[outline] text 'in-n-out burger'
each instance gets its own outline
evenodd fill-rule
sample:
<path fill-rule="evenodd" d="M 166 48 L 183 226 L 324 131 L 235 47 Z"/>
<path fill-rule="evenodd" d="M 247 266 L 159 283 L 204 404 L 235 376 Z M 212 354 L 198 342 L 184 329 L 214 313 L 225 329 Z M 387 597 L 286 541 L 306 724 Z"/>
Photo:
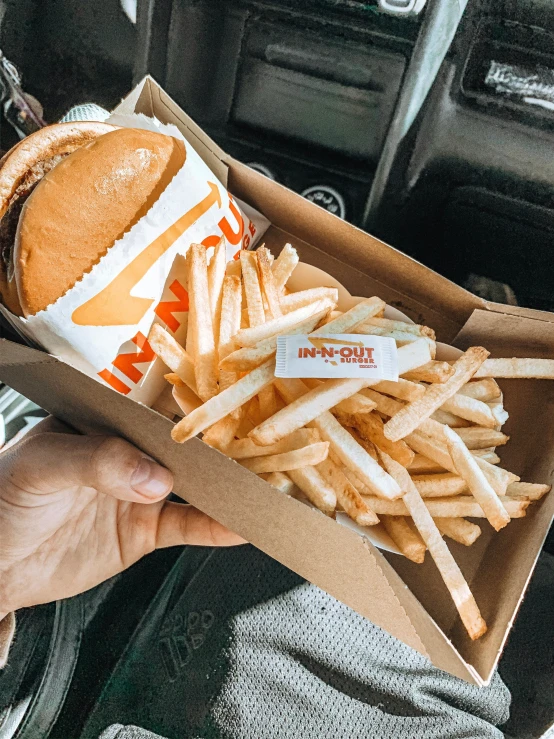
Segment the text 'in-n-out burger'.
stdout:
<path fill-rule="evenodd" d="M 0 168 L 0 294 L 3 314 L 20 334 L 85 372 L 101 378 L 118 391 L 150 405 L 157 396 L 163 381 L 161 366 L 146 339 L 153 321 L 162 322 L 177 338 L 186 328 L 188 305 L 183 257 L 192 242 L 201 243 L 209 251 L 223 240 L 227 259 L 236 258 L 240 250 L 255 244 L 268 222 L 252 209 L 237 203 L 175 127 L 165 126 L 143 116 L 119 117 L 115 126 L 110 123 L 78 122 L 52 125 L 23 140 L 3 158 Z"/>

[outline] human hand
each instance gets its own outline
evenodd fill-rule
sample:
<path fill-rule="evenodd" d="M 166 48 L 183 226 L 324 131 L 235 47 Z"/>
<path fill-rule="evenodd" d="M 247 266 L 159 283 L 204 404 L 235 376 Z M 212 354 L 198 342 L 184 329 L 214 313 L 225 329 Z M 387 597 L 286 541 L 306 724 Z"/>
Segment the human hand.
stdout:
<path fill-rule="evenodd" d="M 183 544 L 217 546 L 241 544 L 244 540 L 193 507 L 163 500 L 171 490 L 173 479 L 170 472 L 147 458 L 129 443 L 116 437 L 75 435 L 57 421 L 48 418 L 20 443 L 0 454 L 0 617 L 20 608 L 65 598 L 87 590 L 123 570 L 154 549 Z"/>

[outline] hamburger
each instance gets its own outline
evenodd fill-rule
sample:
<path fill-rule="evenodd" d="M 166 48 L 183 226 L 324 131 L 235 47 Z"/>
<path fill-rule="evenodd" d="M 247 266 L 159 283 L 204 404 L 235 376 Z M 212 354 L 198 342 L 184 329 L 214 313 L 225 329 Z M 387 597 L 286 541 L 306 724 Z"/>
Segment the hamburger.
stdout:
<path fill-rule="evenodd" d="M 185 162 L 186 152 L 184 144 L 173 137 L 140 129 L 120 128 L 104 123 L 88 122 L 72 122 L 45 127 L 20 142 L 0 160 L 0 301 L 15 315 L 29 317 L 45 309 L 70 290 L 153 205 Z"/>

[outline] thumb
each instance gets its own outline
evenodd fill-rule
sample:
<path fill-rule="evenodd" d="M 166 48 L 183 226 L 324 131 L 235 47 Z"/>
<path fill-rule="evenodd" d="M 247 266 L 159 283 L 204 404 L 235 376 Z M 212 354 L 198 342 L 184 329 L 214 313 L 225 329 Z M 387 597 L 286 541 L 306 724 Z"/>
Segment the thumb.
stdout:
<path fill-rule="evenodd" d="M 47 494 L 75 486 L 87 486 L 122 500 L 146 503 L 160 500 L 172 490 L 173 478 L 170 472 L 147 457 L 134 446 L 120 438 L 107 436 L 84 436 L 56 433 L 38 433 L 20 443 L 0 456 L 0 478 L 30 493 Z"/>

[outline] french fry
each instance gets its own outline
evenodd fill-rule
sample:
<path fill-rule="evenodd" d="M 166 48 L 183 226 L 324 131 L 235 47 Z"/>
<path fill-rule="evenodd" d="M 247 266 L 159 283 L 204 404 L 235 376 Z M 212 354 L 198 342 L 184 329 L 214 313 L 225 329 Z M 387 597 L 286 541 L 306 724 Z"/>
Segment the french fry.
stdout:
<path fill-rule="evenodd" d="M 341 401 L 351 396 L 366 386 L 376 381 L 363 378 L 330 379 L 309 391 L 249 433 L 250 437 L 257 443 L 261 445 L 273 443 L 292 431 L 308 424 L 322 413 L 337 405 Z M 415 343 L 398 350 L 398 365 L 400 369 L 416 365 L 423 359 L 428 347 L 421 352 L 420 348 L 426 347 L 424 338 Z"/>
<path fill-rule="evenodd" d="M 275 288 L 279 293 L 284 289 L 285 285 L 298 263 L 299 259 L 297 252 L 290 244 L 286 244 L 277 258 L 272 265 L 272 269 Z"/>
<path fill-rule="evenodd" d="M 378 457 L 377 452 L 373 443 L 369 440 L 361 436 L 358 431 L 354 428 L 349 426 L 344 426 L 344 427 L 352 437 L 375 461 L 379 461 Z"/>
<path fill-rule="evenodd" d="M 273 386 L 269 385 L 260 392 L 258 396 L 259 400 L 260 418 L 262 422 L 273 416 L 279 411 L 281 406 L 278 405 L 277 398 Z"/>
<path fill-rule="evenodd" d="M 481 347 L 470 347 L 453 365 L 455 372 L 444 384 L 429 386 L 421 398 L 410 403 L 385 424 L 385 434 L 391 441 L 398 441 L 413 431 L 457 391 L 461 387 L 465 384 L 488 355 L 487 350 Z"/>
<path fill-rule="evenodd" d="M 500 457 L 493 451 L 487 448 L 488 449 L 476 450 L 472 450 L 473 457 L 479 458 L 493 465 L 500 464 Z"/>
<path fill-rule="evenodd" d="M 436 462 L 444 469 L 457 474 L 457 470 L 453 462 L 445 442 L 428 436 L 420 431 L 416 431 L 405 438 L 406 443 L 415 451 L 431 459 Z M 504 495 L 509 484 L 518 480 L 517 476 L 489 463 L 484 459 L 476 457 L 476 462 L 495 491 L 499 495 Z"/>
<path fill-rule="evenodd" d="M 226 264 L 226 276 L 236 276 L 240 278 L 242 273 L 240 259 L 235 259 Z"/>
<path fill-rule="evenodd" d="M 485 513 L 488 520 L 494 528 L 498 531 L 509 523 L 510 517 L 500 501 L 497 495 L 480 468 L 476 460 L 471 454 L 459 436 L 451 428 L 443 427 L 449 452 L 458 473 L 467 483 L 469 489 Z"/>
<path fill-rule="evenodd" d="M 461 388 L 457 393 L 485 402 L 497 399 L 501 396 L 501 392 L 497 383 L 491 378 L 487 378 L 482 380 L 472 380 Z"/>
<path fill-rule="evenodd" d="M 287 475 L 302 492 L 311 503 L 328 516 L 334 516 L 337 502 L 335 491 L 324 479 L 315 467 L 309 466 L 298 469 L 288 471 Z"/>
<path fill-rule="evenodd" d="M 270 473 L 262 473 L 260 476 L 268 482 L 269 484 L 278 489 L 283 493 L 293 497 L 295 497 L 295 489 L 296 487 L 292 480 L 283 472 L 272 472 Z"/>
<path fill-rule="evenodd" d="M 261 446 L 257 445 L 249 438 L 236 439 L 230 442 L 224 449 L 225 454 L 231 458 L 236 460 L 279 454 L 308 446 L 321 440 L 316 429 L 304 428 L 294 432 L 284 439 L 274 445 L 268 446 Z"/>
<path fill-rule="evenodd" d="M 383 432 L 384 426 L 383 422 L 380 417 L 373 413 L 359 415 L 351 415 L 341 414 L 339 420 L 345 425 L 355 428 L 361 436 L 369 440 L 376 446 L 384 451 L 401 464 L 407 467 L 413 461 L 414 453 L 404 442 L 392 442 L 385 437 Z"/>
<path fill-rule="evenodd" d="M 493 429 L 477 427 L 471 427 L 467 428 L 461 428 L 455 429 L 456 432 L 464 442 L 468 448 L 472 450 L 485 449 L 503 445 L 508 442 L 509 437 L 502 433 Z"/>
<path fill-rule="evenodd" d="M 324 325 L 333 321 L 343 315 L 343 311 L 334 310 L 329 313 L 329 314 L 325 320 Z"/>
<path fill-rule="evenodd" d="M 385 380 L 379 382 L 372 387 L 377 392 L 386 394 L 405 401 L 412 401 L 421 397 L 425 391 L 425 386 L 400 378 L 398 382 L 394 382 Z"/>
<path fill-rule="evenodd" d="M 508 359 L 487 359 L 475 374 L 475 378 L 493 377 L 522 379 L 526 378 L 535 379 L 554 379 L 554 360 L 550 359 L 516 358 Z"/>
<path fill-rule="evenodd" d="M 217 346 L 219 339 L 219 326 L 220 322 L 223 290 L 223 285 L 226 269 L 226 245 L 224 237 L 221 238 L 216 246 L 208 268 L 208 281 L 210 308 L 215 342 Z"/>
<path fill-rule="evenodd" d="M 488 402 L 487 404 L 491 411 L 497 423 L 496 428 L 498 431 L 504 424 L 508 420 L 509 416 L 508 412 L 504 408 L 502 402 Z"/>
<path fill-rule="evenodd" d="M 434 461 L 421 454 L 416 453 L 412 462 L 408 467 L 409 475 L 428 474 L 441 473 L 446 471 L 443 467 Z"/>
<path fill-rule="evenodd" d="M 449 412 L 483 427 L 494 429 L 498 422 L 490 407 L 486 403 L 464 395 L 456 393 L 442 404 L 441 410 Z"/>
<path fill-rule="evenodd" d="M 249 435 L 256 444 L 263 445 L 272 444 L 286 436 L 293 431 L 304 426 L 321 414 L 357 392 L 367 381 L 363 378 L 340 379 L 329 380 L 314 389 L 310 390 L 251 431 Z"/>
<path fill-rule="evenodd" d="M 256 254 L 245 250 L 241 250 L 240 258 L 244 288 L 250 327 L 256 327 L 264 324 L 266 319 L 258 275 Z"/>
<path fill-rule="evenodd" d="M 257 396 L 250 400 L 245 410 L 248 417 L 256 427 L 262 420 L 260 410 L 260 406 L 259 397 Z"/>
<path fill-rule="evenodd" d="M 397 484 L 392 479 L 379 465 L 352 437 L 340 424 L 330 412 L 326 411 L 310 423 L 310 426 L 318 430 L 322 439 L 330 442 L 332 452 L 337 456 L 341 463 L 353 470 L 361 479 L 364 484 L 377 495 L 390 499 L 394 499 L 400 496 L 401 492 Z M 308 392 L 306 385 L 299 379 L 287 378 L 275 378 L 275 384 L 278 391 L 287 403 L 291 403 L 302 395 Z"/>
<path fill-rule="evenodd" d="M 308 466 L 315 466 L 322 462 L 328 456 L 329 442 L 316 442 L 316 443 L 291 451 L 279 454 L 260 457 L 241 459 L 240 464 L 256 474 L 277 471 L 285 472 Z"/>
<path fill-rule="evenodd" d="M 425 365 L 404 374 L 403 378 L 411 381 L 435 383 L 445 383 L 454 373 L 453 367 L 447 362 L 432 360 Z"/>
<path fill-rule="evenodd" d="M 194 361 L 195 377 L 198 396 L 205 401 L 216 395 L 218 391 L 216 365 L 216 355 L 212 319 L 210 308 L 206 256 L 206 250 L 204 246 L 199 244 L 192 244 L 189 249 L 190 259 L 189 286 L 189 327 L 193 327 L 195 354 Z"/>
<path fill-rule="evenodd" d="M 447 425 L 453 428 L 467 427 L 471 425 L 470 422 L 448 411 L 443 410 L 444 406 L 432 414 L 430 418 L 442 424 Z"/>
<path fill-rule="evenodd" d="M 336 305 L 338 301 L 338 291 L 336 288 L 322 287 L 316 287 L 293 293 L 286 295 L 280 297 L 280 306 L 283 313 L 287 313 L 310 304 L 318 300 L 326 298 Z"/>
<path fill-rule="evenodd" d="M 431 329 L 425 326 L 399 321 L 382 318 L 373 317 L 368 319 L 357 328 L 373 327 L 380 328 L 389 331 L 399 331 L 405 333 L 411 333 L 419 337 L 426 336 L 435 341 L 435 332 Z"/>
<path fill-rule="evenodd" d="M 344 414 L 367 414 L 376 408 L 375 403 L 359 393 L 357 393 L 342 401 L 332 408 L 331 409 L 332 413 L 336 411 Z"/>
<path fill-rule="evenodd" d="M 446 472 L 444 468 L 436 462 L 422 455 L 417 453 L 413 461 L 409 466 L 408 469 L 411 475 L 426 474 L 441 473 Z M 483 459 L 491 464 L 497 464 L 500 462 L 500 458 L 493 452 L 480 450 L 472 451 L 473 456 Z"/>
<path fill-rule="evenodd" d="M 274 380 L 275 363 L 273 359 L 265 363 L 242 378 L 222 392 L 206 401 L 204 405 L 192 412 L 173 427 L 172 432 L 172 440 L 182 443 L 196 435 L 238 408 L 251 399 Z"/>
<path fill-rule="evenodd" d="M 443 536 L 447 536 L 453 540 L 466 546 L 471 546 L 481 534 L 482 530 L 477 524 L 470 522 L 463 518 L 446 518 L 437 518 L 435 522 L 440 532 Z"/>
<path fill-rule="evenodd" d="M 182 417 L 193 410 L 202 405 L 202 401 L 198 397 L 178 376 L 171 372 L 172 378 L 177 381 L 170 383 L 173 385 L 172 394 L 181 411 L 178 415 Z M 163 376 L 167 379 L 168 375 Z M 185 412 L 182 411 L 184 407 Z"/>
<path fill-rule="evenodd" d="M 380 520 L 385 530 L 395 544 L 405 557 L 416 563 L 423 563 L 427 548 L 425 543 L 418 532 L 412 529 L 406 517 L 398 516 L 382 516 Z"/>
<path fill-rule="evenodd" d="M 379 336 L 392 338 L 399 342 L 409 343 L 425 337 L 433 346 L 435 341 L 428 336 L 398 329 L 394 330 L 372 325 L 367 322 L 365 322 L 355 327 L 353 333 L 358 334 Z"/>
<path fill-rule="evenodd" d="M 148 341 L 155 354 L 197 395 L 197 389 L 193 362 L 187 353 L 173 337 L 163 328 L 158 324 L 153 324 L 148 337 Z"/>
<path fill-rule="evenodd" d="M 369 488 L 365 485 L 358 475 L 352 470 L 342 464 L 340 460 L 334 455 L 330 452 L 329 458 L 332 458 L 336 465 L 340 467 L 347 478 L 355 488 L 361 495 L 367 495 L 371 496 L 371 492 Z"/>
<path fill-rule="evenodd" d="M 240 372 L 244 371 L 248 371 L 258 366 L 268 359 L 275 355 L 277 344 L 277 334 L 266 339 L 251 347 L 244 347 L 234 351 L 222 359 L 220 363 L 220 370 Z M 324 318 L 328 312 L 327 308 L 309 317 L 292 328 L 285 331 L 283 335 L 291 335 L 308 333 L 314 329 Z"/>
<path fill-rule="evenodd" d="M 411 475 L 412 479 L 418 490 L 422 498 L 441 497 L 450 497 L 468 492 L 468 487 L 466 481 L 458 475 L 448 472 L 442 472 L 444 473 L 430 474 Z"/>
<path fill-rule="evenodd" d="M 360 391 L 360 393 L 375 403 L 377 411 L 387 416 L 391 417 L 393 416 L 405 407 L 405 404 L 395 399 L 382 394 L 380 392 L 376 392 L 374 385 L 370 388 L 365 388 Z"/>
<path fill-rule="evenodd" d="M 188 276 L 190 272 L 191 254 L 190 248 L 185 259 L 186 273 L 186 288 L 189 293 L 189 309 L 187 321 L 187 329 L 185 343 L 185 350 L 194 366 L 196 355 L 196 328 L 194 323 L 191 319 L 190 288 L 188 280 Z"/>
<path fill-rule="evenodd" d="M 376 406 L 374 402 L 359 393 L 355 393 L 355 394 L 334 406 L 331 410 L 334 413 L 368 413 L 375 409 Z M 303 378 L 303 381 L 309 389 L 313 389 L 323 384 L 324 380 L 313 378 Z"/>
<path fill-rule="evenodd" d="M 246 347 L 254 347 L 260 342 L 279 335 L 290 333 L 291 330 L 310 317 L 323 311 L 327 311 L 331 309 L 333 305 L 329 298 L 325 298 L 274 319 L 269 320 L 262 324 L 254 324 L 250 323 L 250 327 L 245 329 L 241 329 L 235 337 L 235 342 L 237 346 Z"/>
<path fill-rule="evenodd" d="M 469 636 L 474 640 L 486 633 L 487 626 L 481 615 L 472 593 L 459 567 L 452 556 L 437 527 L 428 508 L 424 502 L 406 470 L 387 455 L 381 452 L 381 458 L 386 468 L 404 491 L 403 501 L 430 553 L 451 595 Z"/>
<path fill-rule="evenodd" d="M 461 495 L 449 498 L 433 498 L 425 499 L 424 504 L 433 518 L 486 518 L 482 509 L 473 496 Z M 369 496 L 362 494 L 362 496 L 370 508 L 379 516 L 385 515 L 402 516 L 412 515 L 406 505 L 404 500 L 386 500 L 373 495 Z M 500 496 L 500 501 L 511 518 L 525 518 L 527 508 L 530 504 L 530 500 L 522 499 L 513 499 L 507 496 Z"/>
<path fill-rule="evenodd" d="M 361 497 L 359 493 L 344 474 L 340 466 L 336 465 L 329 457 L 321 463 L 317 465 L 317 469 L 330 486 L 334 489 L 337 501 L 349 517 L 361 526 L 370 526 L 378 523 L 379 519 L 367 505 Z"/>
<path fill-rule="evenodd" d="M 240 329 L 241 303 L 242 295 L 240 278 L 235 276 L 225 276 L 223 281 L 222 298 L 220 309 L 220 325 L 218 341 L 218 358 L 220 364 L 234 349 L 233 338 Z M 237 381 L 238 375 L 236 371 L 228 371 L 219 369 L 219 391 L 223 391 Z"/>
<path fill-rule="evenodd" d="M 384 306 L 384 302 L 380 298 L 372 297 L 362 301 L 335 319 L 326 324 L 312 333 L 311 336 L 326 336 L 351 332 L 354 327 L 369 317 L 374 315 Z"/>
<path fill-rule="evenodd" d="M 240 439 L 247 437 L 247 435 L 252 428 L 257 424 L 252 421 L 247 412 L 251 403 L 254 401 L 258 402 L 256 397 L 252 399 L 237 410 L 234 415 L 239 415 L 240 419 L 241 418 L 239 427 L 236 435 Z"/>
<path fill-rule="evenodd" d="M 282 311 L 280 306 L 279 295 L 275 285 L 269 257 L 270 256 L 268 250 L 262 246 L 256 252 L 258 263 L 259 280 L 262 292 L 265 297 L 268 308 L 270 318 L 276 318 L 282 315 Z"/>
<path fill-rule="evenodd" d="M 531 501 L 535 501 L 539 500 L 551 490 L 551 485 L 520 482 L 514 482 L 509 485 L 508 484 L 507 493 L 511 498 L 518 498 L 527 499 Z"/>
<path fill-rule="evenodd" d="M 239 428 L 240 422 L 239 418 L 228 415 L 223 418 L 211 426 L 203 435 L 203 441 L 210 446 L 223 450 L 232 442 Z"/>

